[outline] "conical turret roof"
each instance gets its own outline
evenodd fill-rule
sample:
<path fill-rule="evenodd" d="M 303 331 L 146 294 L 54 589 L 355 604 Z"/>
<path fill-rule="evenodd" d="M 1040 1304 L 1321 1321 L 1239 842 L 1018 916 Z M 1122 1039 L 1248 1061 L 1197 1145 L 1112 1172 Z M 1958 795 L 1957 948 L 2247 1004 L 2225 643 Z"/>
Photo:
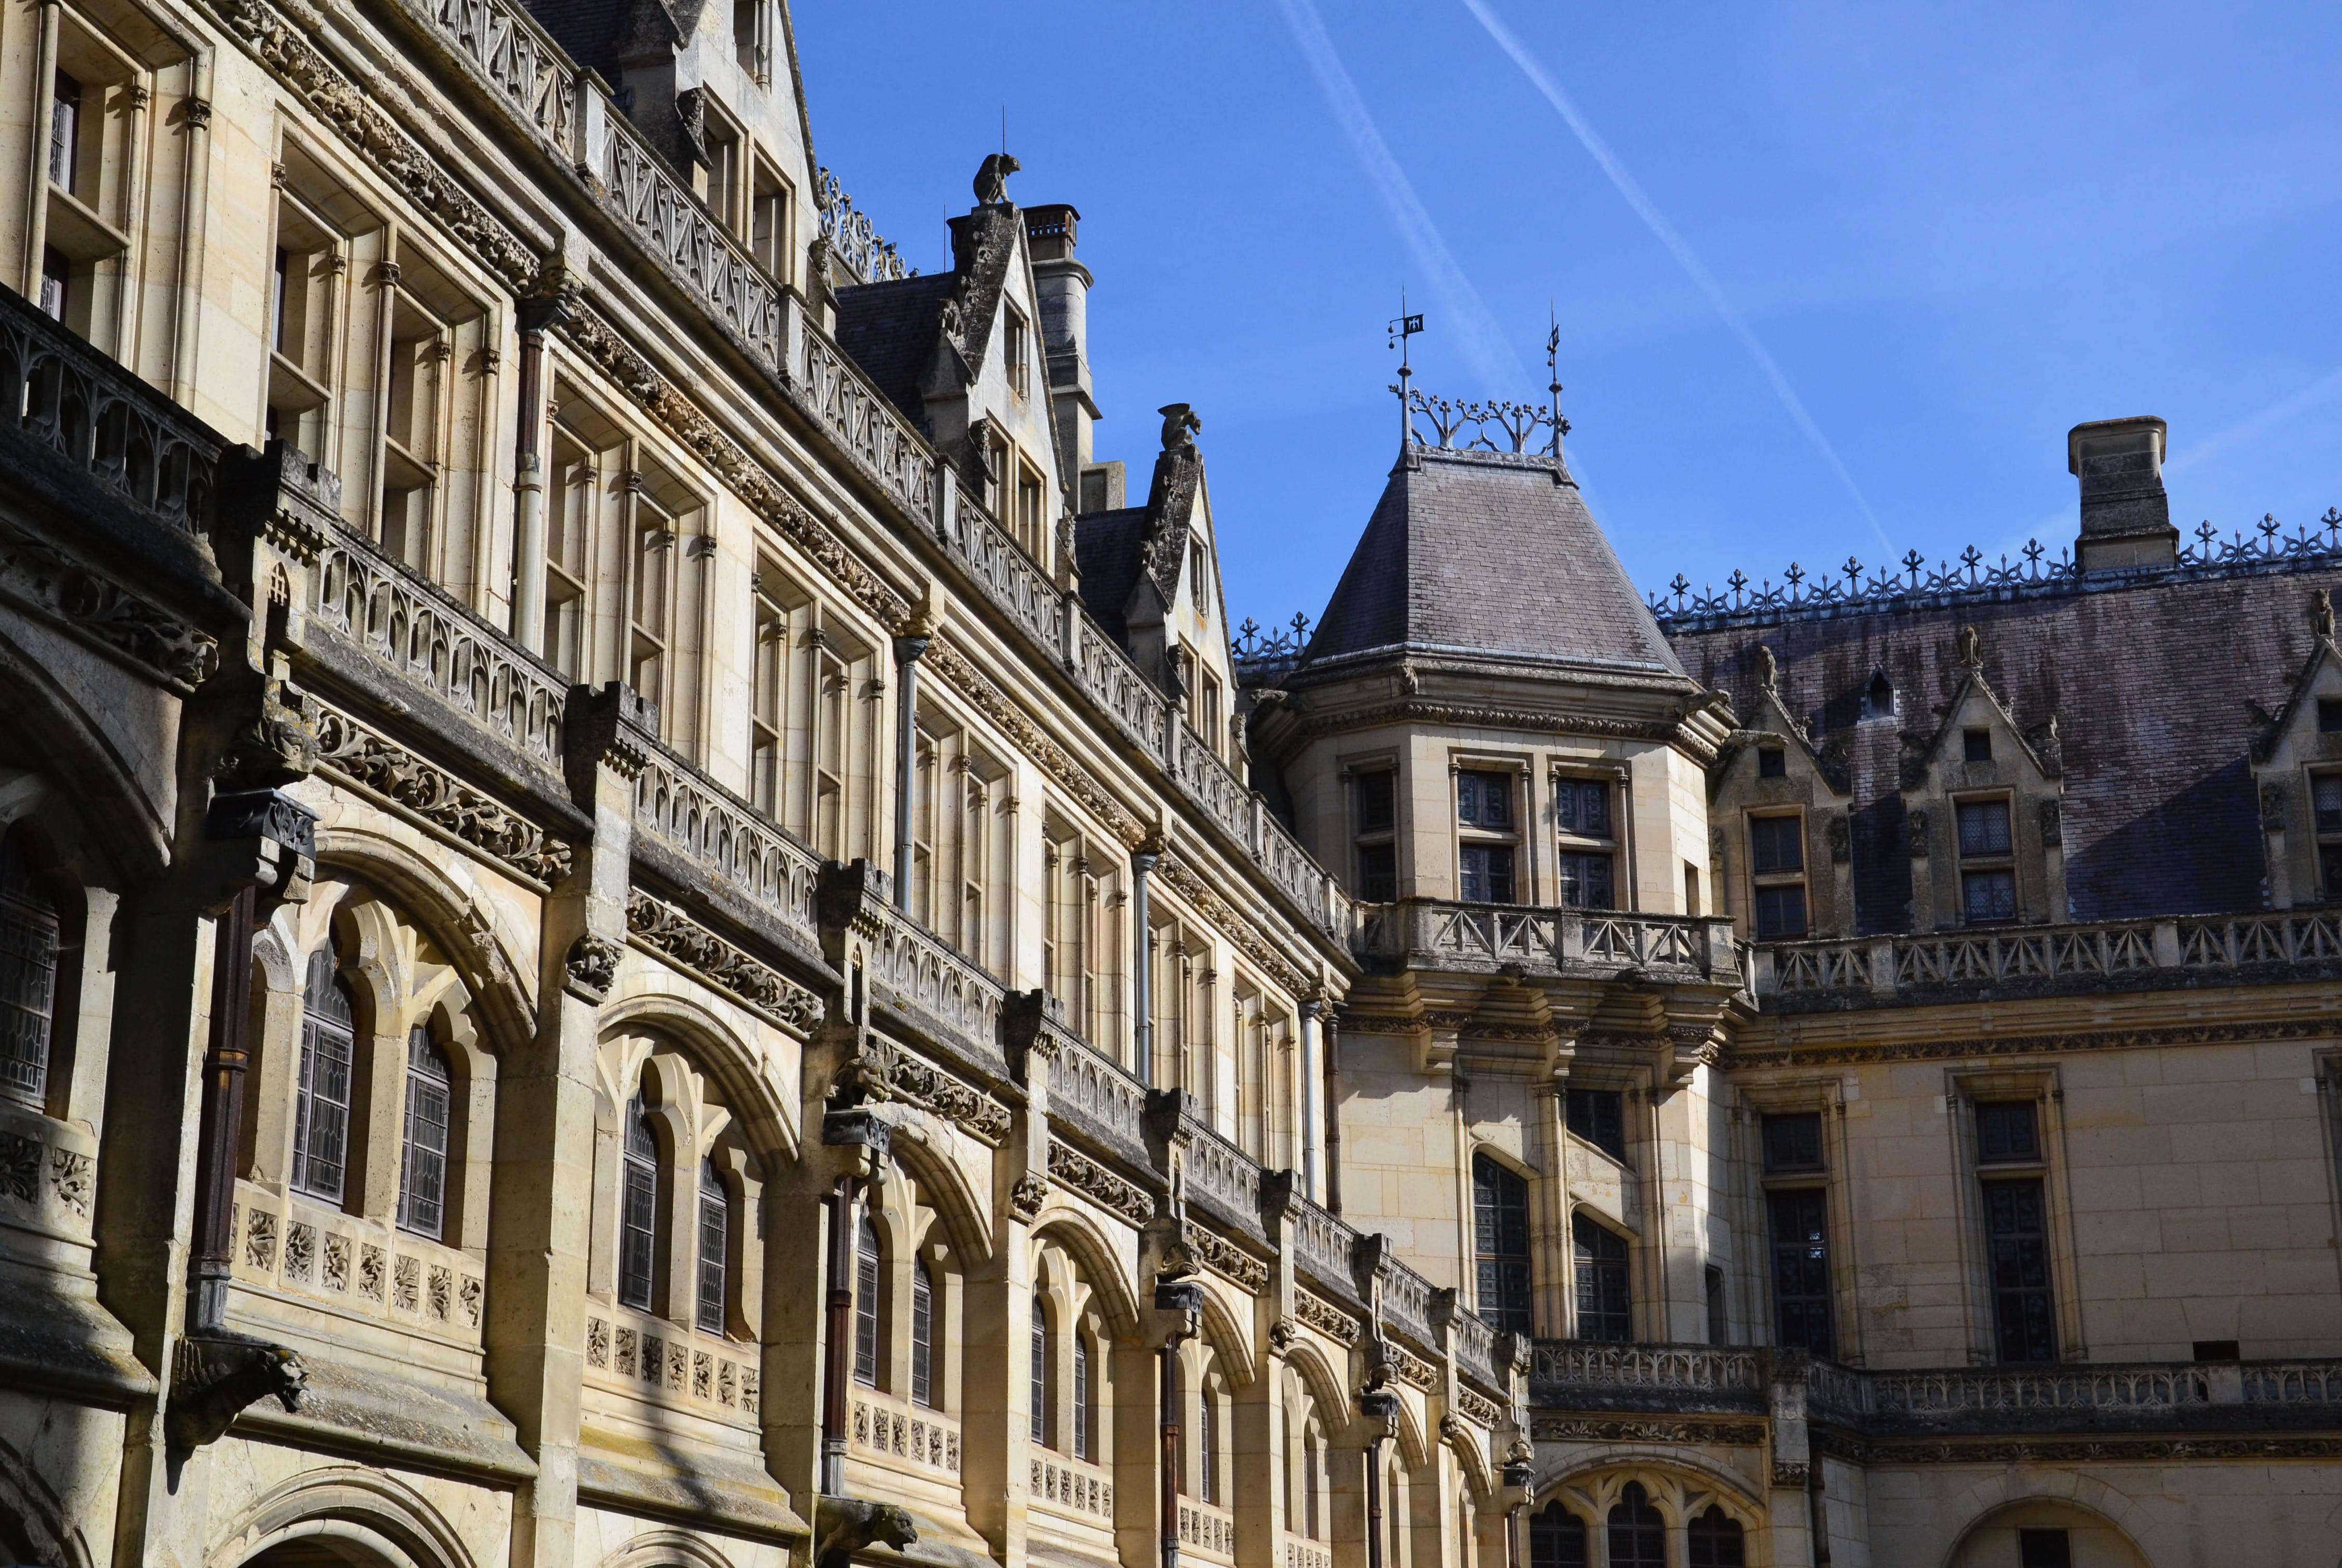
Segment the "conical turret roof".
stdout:
<path fill-rule="evenodd" d="M 1373 660 L 1376 654 L 1519 659 L 1681 681 L 1683 670 L 1562 462 L 1555 457 L 1409 445 L 1391 478 L 1300 662 L 1302 670 Z"/>

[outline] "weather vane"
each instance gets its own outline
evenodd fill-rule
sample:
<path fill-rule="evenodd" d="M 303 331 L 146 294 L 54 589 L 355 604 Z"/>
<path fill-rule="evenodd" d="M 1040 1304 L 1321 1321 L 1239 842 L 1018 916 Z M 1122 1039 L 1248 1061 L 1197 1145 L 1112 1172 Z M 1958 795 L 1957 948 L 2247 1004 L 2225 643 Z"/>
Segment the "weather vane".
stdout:
<path fill-rule="evenodd" d="M 1402 355 L 1398 384 L 1391 388 L 1398 397 L 1401 418 L 1402 450 L 1410 439 L 1411 430 L 1408 408 L 1411 375 L 1409 339 L 1426 329 L 1423 314 L 1407 314 L 1406 294 L 1402 288 L 1402 315 L 1387 323 L 1388 346 L 1398 347 Z"/>
<path fill-rule="evenodd" d="M 1546 350 L 1549 375 L 1549 394 L 1553 432 L 1552 454 L 1557 462 L 1562 456 L 1562 438 L 1571 427 L 1559 411 L 1558 398 L 1563 386 L 1558 378 L 1557 359 L 1560 336 L 1556 319 L 1549 307 L 1549 330 Z"/>

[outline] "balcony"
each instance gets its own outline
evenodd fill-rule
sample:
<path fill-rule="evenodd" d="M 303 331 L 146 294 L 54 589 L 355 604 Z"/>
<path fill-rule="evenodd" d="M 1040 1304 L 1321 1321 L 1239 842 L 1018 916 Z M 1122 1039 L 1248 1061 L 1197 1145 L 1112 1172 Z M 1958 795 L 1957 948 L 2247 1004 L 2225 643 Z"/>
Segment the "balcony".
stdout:
<path fill-rule="evenodd" d="M 2311 910 L 2121 922 L 1984 929 L 1769 944 L 1753 949 L 1754 988 L 1763 1011 L 1782 1013 L 1842 1011 L 1873 1006 L 2179 987 L 2205 984 L 2280 984 L 2342 975 L 2342 911 Z"/>
<path fill-rule="evenodd" d="M 1513 971 L 1531 977 L 1610 979 L 1637 974 L 1655 980 L 1719 984 L 1736 989 L 1744 987 L 1743 954 L 1729 919 L 1411 899 L 1394 904 L 1362 908 L 1357 948 L 1362 957 L 1384 966 L 1491 976 Z"/>
<path fill-rule="evenodd" d="M 1629 1413 L 1780 1416 L 1791 1412 L 1873 1442 L 2027 1434 L 2342 1430 L 2342 1360 L 2294 1360 L 2235 1363 L 2092 1363 L 1877 1370 L 1851 1368 L 1792 1351 L 1751 1347 L 1539 1341 L 1534 1347 L 1529 1401 L 1535 1413 L 1552 1415 Z"/>

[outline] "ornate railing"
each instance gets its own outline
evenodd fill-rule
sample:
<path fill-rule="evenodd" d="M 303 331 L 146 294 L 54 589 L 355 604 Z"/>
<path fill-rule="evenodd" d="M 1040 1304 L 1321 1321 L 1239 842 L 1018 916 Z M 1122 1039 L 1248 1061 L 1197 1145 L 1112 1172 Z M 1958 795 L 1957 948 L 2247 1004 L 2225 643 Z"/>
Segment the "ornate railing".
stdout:
<path fill-rule="evenodd" d="M 654 743 L 636 780 L 633 814 L 636 826 L 662 840 L 758 905 L 773 910 L 787 924 L 812 934 L 816 928 L 816 902 L 819 858 L 745 803 L 671 751 Z"/>
<path fill-rule="evenodd" d="M 891 403 L 874 388 L 837 346 L 808 324 L 800 335 L 803 344 L 800 368 L 804 389 L 816 414 L 896 500 L 920 518 L 933 520 L 938 470 L 936 460 Z"/>
<path fill-rule="evenodd" d="M 1474 1373 L 1491 1386 L 1503 1391 L 1509 1386 L 1508 1368 L 1500 1370 L 1496 1362 L 1496 1331 L 1482 1319 L 1468 1311 L 1458 1311 L 1451 1323 L 1453 1354 L 1460 1366 Z"/>
<path fill-rule="evenodd" d="M 1236 1543 L 1236 1529 L 1232 1513 L 1226 1509 L 1182 1497 L 1177 1503 L 1178 1538 L 1182 1547 L 1208 1558 L 1233 1560 Z"/>
<path fill-rule="evenodd" d="M 2342 1362 L 2276 1362 L 2247 1364 L 2241 1369 L 2241 1385 L 2244 1400 L 2249 1403 L 2290 1404 L 2305 1403 L 2342 1404 Z"/>
<path fill-rule="evenodd" d="M 1251 837 L 1252 794 L 1233 770 L 1216 754 L 1210 743 L 1182 720 L 1176 728 L 1177 744 L 1176 774 L 1193 799 L 1226 830 L 1248 844 Z"/>
<path fill-rule="evenodd" d="M 5 287 L 0 287 L 0 427 L 55 454 L 115 496 L 161 524 L 189 534 L 209 535 L 224 438 L 135 375 Z"/>
<path fill-rule="evenodd" d="M 1135 1146 L 1145 1147 L 1146 1088 L 1136 1078 L 1086 1043 L 1069 1037 L 1050 1072 L 1049 1092 L 1052 1107 L 1066 1104 L 1113 1134 Z"/>
<path fill-rule="evenodd" d="M 1644 1391 L 1676 1391 L 1708 1395 L 1756 1393 L 1768 1385 L 1764 1351 L 1658 1343 L 1633 1344 L 1541 1341 L 1534 1346 L 1531 1373 L 1532 1401 L 1541 1399 L 1544 1390 L 1557 1386 Z"/>
<path fill-rule="evenodd" d="M 2317 910 L 1958 932 L 1770 944 L 1754 950 L 1758 995 L 1782 1003 L 1839 1001 L 1848 997 L 1942 994 L 2001 986 L 2087 989 L 2102 984 L 2236 972 L 2281 972 L 2304 966 L 2342 964 L 2342 914 Z"/>
<path fill-rule="evenodd" d="M 832 171 L 824 166 L 817 173 L 815 195 L 819 215 L 820 232 L 840 264 L 856 281 L 866 284 L 897 279 L 916 275 L 916 268 L 906 266 L 894 245 L 877 235 L 868 216 L 857 210 Z"/>
<path fill-rule="evenodd" d="M 337 534 L 321 552 L 315 571 L 313 617 L 346 638 L 379 664 L 505 739 L 558 774 L 563 767 L 562 724 L 569 684 L 441 590 L 412 574 L 352 534 Z"/>
<path fill-rule="evenodd" d="M 1295 1197 L 1287 1210 L 1287 1225 L 1296 1263 L 1322 1281 L 1355 1290 L 1352 1263 L 1358 1234 L 1342 1221 L 1306 1198 Z"/>
<path fill-rule="evenodd" d="M 956 497 L 951 518 L 943 541 L 987 595 L 1033 636 L 1054 648 L 1061 634 L 1058 620 L 1064 597 L 1021 546 L 972 498 L 961 492 Z"/>
<path fill-rule="evenodd" d="M 1515 964 L 1530 972 L 1555 974 L 1626 968 L 1675 968 L 1713 978 L 1737 980 L 1740 965 L 1730 921 L 1719 918 L 1668 916 L 1417 899 L 1362 910 L 1358 944 L 1366 955 L 1426 967 L 1446 966 L 1493 970 Z"/>
<path fill-rule="evenodd" d="M 2197 1366 L 2107 1366 L 2034 1369 L 1999 1368 L 1869 1373 L 1862 1377 L 1867 1413 L 1943 1413 L 2043 1410 L 2160 1410 L 2212 1402 L 2206 1372 Z"/>
<path fill-rule="evenodd" d="M 758 357 L 777 370 L 783 366 L 781 293 L 777 285 L 726 235 L 693 193 L 678 182 L 621 115 L 605 115 L 605 144 L 596 161 L 612 200 L 646 242 L 693 287 L 720 322 L 733 329 Z"/>
<path fill-rule="evenodd" d="M 1127 736 L 1152 754 L 1160 757 L 1165 719 L 1164 697 L 1143 675 L 1123 650 L 1085 614 L 1076 624 L 1075 674 L 1086 692 L 1118 723 Z"/>
<path fill-rule="evenodd" d="M 1201 1124 L 1188 1120 L 1184 1129 L 1187 1137 L 1186 1170 L 1188 1192 L 1202 1193 L 1257 1226 L 1260 1212 L 1260 1168 L 1247 1154 Z"/>
<path fill-rule="evenodd" d="M 1933 564 L 1913 549 L 1895 567 L 1873 571 L 1852 556 L 1841 568 L 1815 574 L 1792 562 L 1777 584 L 1770 577 L 1756 583 L 1736 569 L 1723 588 L 1694 591 L 1681 574 L 1669 583 L 1667 595 L 1651 594 L 1648 607 L 1668 635 L 1922 605 L 1942 607 L 2080 592 L 2082 575 L 2067 550 L 2052 558 L 2037 540 L 2028 542 L 2014 562 L 2005 554 L 1993 562 L 1971 545 L 1955 561 Z M 2272 571 L 2342 567 L 2342 509 L 2330 508 L 2315 524 L 2288 532 L 2269 514 L 2249 532 L 2236 529 L 2226 539 L 2206 520 L 2164 574 L 2181 577 L 2214 577 Z"/>
<path fill-rule="evenodd" d="M 429 14 L 445 41 L 505 98 L 514 114 L 565 155 L 572 144 L 575 79 L 565 54 L 541 30 L 523 8 L 495 0 L 436 0 Z"/>
<path fill-rule="evenodd" d="M 1432 1324 L 1432 1294 L 1435 1289 L 1429 1280 L 1386 1253 L 1378 1262 L 1376 1279 L 1380 1293 L 1380 1318 L 1399 1328 L 1426 1349 L 1438 1344 Z"/>
<path fill-rule="evenodd" d="M 882 927 L 873 945 L 871 980 L 894 991 L 900 999 L 957 1034 L 965 1041 L 987 1053 L 996 1051 L 1004 992 L 1000 984 L 904 915 L 889 908 L 882 910 Z"/>
<path fill-rule="evenodd" d="M 1568 431 L 1567 423 L 1552 405 L 1492 400 L 1485 403 L 1446 399 L 1411 389 L 1407 394 L 1408 434 L 1413 444 L 1440 449 L 1544 456 L 1556 455 L 1558 437 Z"/>

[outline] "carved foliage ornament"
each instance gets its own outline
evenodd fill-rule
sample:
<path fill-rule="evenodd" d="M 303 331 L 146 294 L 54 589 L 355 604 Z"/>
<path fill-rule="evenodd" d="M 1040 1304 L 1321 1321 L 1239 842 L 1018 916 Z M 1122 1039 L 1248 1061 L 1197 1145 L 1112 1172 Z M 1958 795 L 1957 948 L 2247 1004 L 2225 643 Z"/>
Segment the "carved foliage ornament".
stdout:
<path fill-rule="evenodd" d="M 317 727 L 319 764 L 392 801 L 455 837 L 497 859 L 536 884 L 549 885 L 568 873 L 572 859 L 570 845 L 550 839 L 541 829 L 441 770 L 330 708 L 322 709 Z"/>
<path fill-rule="evenodd" d="M 954 1123 L 980 1141 L 996 1147 L 1006 1137 L 1011 1123 L 1011 1113 L 996 1100 L 909 1054 L 897 1051 L 887 1081 L 899 1098 Z"/>
<path fill-rule="evenodd" d="M 207 677 L 216 664 L 216 640 L 168 615 L 105 578 L 85 569 L 46 544 L 28 539 L 0 540 L 0 592 L 70 629 L 75 635 L 96 642 L 181 686 L 193 687 Z"/>
<path fill-rule="evenodd" d="M 1265 1292 L 1270 1280 L 1268 1266 L 1216 1233 L 1187 1221 L 1183 1227 L 1182 1238 L 1195 1259 L 1249 1293 Z"/>
<path fill-rule="evenodd" d="M 591 1004 L 599 1004 L 607 994 L 615 981 L 621 951 L 618 944 L 588 932 L 578 935 L 564 958 L 567 987 L 572 994 Z"/>
<path fill-rule="evenodd" d="M 1155 1215 L 1155 1203 L 1148 1193 L 1066 1145 L 1053 1140 L 1049 1144 L 1047 1164 L 1050 1176 L 1090 1199 L 1100 1206 L 1136 1224 L 1144 1224 Z"/>
<path fill-rule="evenodd" d="M 820 1020 L 824 1009 L 818 998 L 686 916 L 676 908 L 638 889 L 629 891 L 628 929 L 645 946 L 776 1021 L 801 1029 L 808 1029 Z"/>
<path fill-rule="evenodd" d="M 1306 1291 L 1295 1292 L 1296 1310 L 1302 1322 L 1346 1347 L 1355 1345 L 1361 1333 L 1360 1324 L 1356 1318 Z"/>

